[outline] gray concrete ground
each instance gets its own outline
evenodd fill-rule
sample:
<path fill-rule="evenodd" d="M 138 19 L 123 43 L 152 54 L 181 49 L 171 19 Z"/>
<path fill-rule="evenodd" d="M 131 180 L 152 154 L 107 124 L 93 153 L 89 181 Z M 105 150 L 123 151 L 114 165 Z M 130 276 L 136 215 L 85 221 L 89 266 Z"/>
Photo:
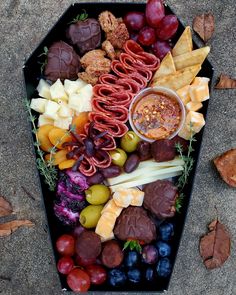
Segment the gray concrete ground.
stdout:
<path fill-rule="evenodd" d="M 49 29 L 72 1 L 60 0 L 56 1 L 5 0 L 0 2 L 0 17 L 1 21 L 0 36 L 0 65 L 1 69 L 0 80 L 0 194 L 6 197 L 13 205 L 17 212 L 18 218 L 27 218 L 35 222 L 36 226 L 32 228 L 22 228 L 9 237 L 0 240 L 0 293 L 6 295 L 15 294 L 61 294 L 60 287 L 53 259 L 51 247 L 48 235 L 46 231 L 45 219 L 32 149 L 31 136 L 22 100 L 25 95 L 21 68 L 24 61 L 29 55 Z M 235 90 L 223 91 L 217 91 L 213 90 L 211 98 L 205 135 L 191 203 L 184 233 L 168 294 L 173 295 L 225 295 L 236 294 L 236 254 L 235 250 L 236 232 L 236 205 L 235 190 L 230 188 L 220 180 L 212 166 L 210 160 L 219 153 L 236 146 L 236 122 L 235 111 L 236 107 Z M 191 24 L 194 16 L 199 13 L 210 11 L 214 13 L 216 21 L 216 32 L 212 42 L 212 47 L 210 58 L 215 68 L 215 77 L 224 72 L 234 76 L 236 71 L 236 33 L 235 2 L 230 0 L 171 0 L 167 1 L 186 24 Z M 232 237 L 232 255 L 222 268 L 211 271 L 207 271 L 203 265 L 198 250 L 199 237 L 206 231 L 206 225 L 216 216 L 215 205 L 218 210 L 218 217 L 230 230 Z M 34 195 L 35 200 L 30 199 L 22 189 L 23 185 Z"/>

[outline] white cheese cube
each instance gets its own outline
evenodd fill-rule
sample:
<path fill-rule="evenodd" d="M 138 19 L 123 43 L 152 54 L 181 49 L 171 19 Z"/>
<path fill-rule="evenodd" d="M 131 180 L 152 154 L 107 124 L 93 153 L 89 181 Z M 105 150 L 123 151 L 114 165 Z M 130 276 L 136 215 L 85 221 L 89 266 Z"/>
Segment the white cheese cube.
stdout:
<path fill-rule="evenodd" d="M 72 117 L 63 118 L 59 117 L 58 119 L 54 121 L 54 126 L 59 128 L 68 130 L 70 126 L 70 125 L 72 122 Z"/>
<path fill-rule="evenodd" d="M 186 106 L 186 110 L 189 111 L 196 111 L 200 110 L 203 106 L 204 105 L 200 102 L 195 102 L 191 101 L 187 103 Z"/>
<path fill-rule="evenodd" d="M 191 133 L 185 124 L 180 131 L 179 130 L 178 136 L 186 140 L 189 140 L 191 137 Z"/>
<path fill-rule="evenodd" d="M 50 92 L 52 100 L 58 101 L 59 100 L 68 101 L 68 97 L 66 93 L 63 85 L 61 81 L 60 80 L 59 78 L 50 88 Z"/>
<path fill-rule="evenodd" d="M 38 119 L 38 127 L 40 127 L 44 125 L 54 125 L 54 120 L 53 120 L 49 118 L 44 115 L 40 115 Z"/>
<path fill-rule="evenodd" d="M 47 99 L 51 99 L 50 88 L 50 84 L 45 81 L 44 79 L 40 79 L 39 83 L 36 89 L 37 89 L 37 90 L 39 94 L 39 96 L 40 96 Z"/>
<path fill-rule="evenodd" d="M 190 97 L 193 102 L 201 102 L 205 101 L 209 99 L 209 88 L 207 84 L 203 85 L 195 86 L 190 86 L 190 90 L 189 91 Z"/>
<path fill-rule="evenodd" d="M 66 79 L 64 82 L 64 88 L 66 92 L 69 96 L 74 93 L 78 93 L 76 92 L 78 91 L 83 87 L 87 85 L 87 83 L 80 79 L 79 79 L 75 81 L 73 81 Z"/>
<path fill-rule="evenodd" d="M 177 90 L 176 92 L 181 99 L 184 105 L 185 105 L 190 101 L 190 97 L 189 92 L 190 85 L 187 85 Z"/>
<path fill-rule="evenodd" d="M 82 112 L 87 112 L 92 111 L 91 100 L 91 99 L 93 95 L 93 88 L 91 84 L 88 84 L 80 90 L 79 93 L 70 95 L 69 100 L 69 107 L 79 113 Z"/>
<path fill-rule="evenodd" d="M 47 99 L 41 98 L 33 98 L 31 101 L 30 108 L 36 111 L 36 112 L 43 113 L 44 113 L 45 109 L 45 105 L 47 101 Z"/>
<path fill-rule="evenodd" d="M 62 118 L 71 117 L 73 116 L 73 110 L 68 107 L 67 105 L 63 104 L 61 104 L 59 109 L 58 112 L 59 117 L 64 117 Z"/>
<path fill-rule="evenodd" d="M 208 84 L 210 80 L 209 78 L 203 77 L 195 77 L 195 78 L 192 83 L 191 85 L 197 86 L 202 85 L 208 85 Z"/>
<path fill-rule="evenodd" d="M 57 113 L 60 107 L 61 106 L 57 103 L 53 101 L 48 100 L 45 105 L 45 110 L 44 115 L 49 118 L 55 120 L 59 119 L 58 118 L 58 114 Z"/>
<path fill-rule="evenodd" d="M 190 132 L 192 126 L 192 129 L 195 134 L 196 133 L 200 132 L 200 131 L 205 124 L 205 122 L 203 114 L 197 112 L 191 111 L 189 111 L 186 117 L 186 121 L 185 123 L 187 127 L 187 128 Z"/>

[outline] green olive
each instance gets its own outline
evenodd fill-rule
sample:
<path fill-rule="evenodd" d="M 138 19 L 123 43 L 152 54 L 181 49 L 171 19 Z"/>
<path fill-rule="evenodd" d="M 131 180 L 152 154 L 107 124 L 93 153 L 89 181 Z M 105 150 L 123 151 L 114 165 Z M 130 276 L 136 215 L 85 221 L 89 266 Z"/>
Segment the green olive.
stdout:
<path fill-rule="evenodd" d="M 109 188 L 106 186 L 102 184 L 97 184 L 90 186 L 85 192 L 87 202 L 88 202 L 93 205 L 99 205 L 103 204 L 107 202 L 109 198 L 111 193 Z"/>
<path fill-rule="evenodd" d="M 86 228 L 95 228 L 101 216 L 101 212 L 103 208 L 103 206 L 101 205 L 89 205 L 81 211 L 80 216 L 80 220 L 79 220 L 82 226 Z"/>
<path fill-rule="evenodd" d="M 121 139 L 121 148 L 127 152 L 134 152 L 137 148 L 138 142 L 139 144 L 140 138 L 132 131 L 128 131 Z"/>
<path fill-rule="evenodd" d="M 112 159 L 112 163 L 118 166 L 123 167 L 127 159 L 127 155 L 125 151 L 119 148 L 116 148 L 116 149 L 109 152 L 111 156 Z"/>

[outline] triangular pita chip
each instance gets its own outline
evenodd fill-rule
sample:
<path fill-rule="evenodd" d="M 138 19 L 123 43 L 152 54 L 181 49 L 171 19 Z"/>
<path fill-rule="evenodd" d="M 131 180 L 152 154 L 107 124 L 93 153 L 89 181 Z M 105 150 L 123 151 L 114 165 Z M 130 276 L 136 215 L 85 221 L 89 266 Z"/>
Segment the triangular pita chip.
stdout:
<path fill-rule="evenodd" d="M 184 69 L 184 68 L 199 64 L 202 64 L 209 53 L 210 52 L 210 48 L 209 46 L 205 46 L 207 47 L 200 48 L 190 52 L 177 56 L 173 58 L 175 64 L 176 70 Z"/>
<path fill-rule="evenodd" d="M 172 50 L 172 53 L 173 57 L 176 56 L 187 53 L 192 51 L 193 47 L 192 40 L 192 35 L 191 31 L 190 26 L 187 26 L 184 31 L 183 33 Z"/>
<path fill-rule="evenodd" d="M 176 73 L 160 78 L 153 80 L 150 86 L 153 87 L 157 86 L 161 86 L 169 88 L 176 91 L 177 90 L 187 85 L 190 85 L 198 73 L 201 69 L 201 64 L 200 64 L 185 68 L 176 72 Z"/>
<path fill-rule="evenodd" d="M 168 75 L 172 74 L 176 72 L 175 65 L 172 56 L 171 52 L 168 52 L 162 61 L 159 68 L 155 73 L 153 77 L 153 79 L 155 79 Z"/>

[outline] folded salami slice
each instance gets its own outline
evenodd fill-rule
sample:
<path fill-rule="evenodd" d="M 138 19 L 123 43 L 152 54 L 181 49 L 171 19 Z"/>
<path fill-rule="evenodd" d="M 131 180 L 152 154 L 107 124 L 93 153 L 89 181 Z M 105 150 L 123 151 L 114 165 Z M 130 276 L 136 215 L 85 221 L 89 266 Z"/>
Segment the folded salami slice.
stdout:
<path fill-rule="evenodd" d="M 111 160 L 112 162 L 110 154 L 107 152 L 102 150 L 98 150 L 94 156 L 93 157 L 93 162 L 96 167 L 101 168 L 106 168 L 110 166 L 111 164 Z"/>
<path fill-rule="evenodd" d="M 130 55 L 126 53 L 121 53 L 120 56 L 120 61 L 126 68 L 131 70 L 134 71 L 136 70 L 135 65 L 137 62 L 137 60 L 133 57 Z"/>
<path fill-rule="evenodd" d="M 123 86 L 124 90 L 134 94 L 137 94 L 140 90 L 141 89 L 139 84 L 134 80 L 128 77 L 126 78 L 122 78 L 117 80 L 116 83 L 117 84 Z"/>
<path fill-rule="evenodd" d="M 120 77 L 124 77 L 122 78 L 128 77 L 126 76 L 134 71 L 131 70 L 126 68 L 124 64 L 116 60 L 113 60 L 111 64 L 111 68 L 115 74 L 119 76 Z"/>
<path fill-rule="evenodd" d="M 151 70 L 145 69 L 144 67 L 142 68 L 137 69 L 137 73 L 139 74 L 148 81 L 150 81 L 152 77 L 152 75 L 153 75 Z"/>
<path fill-rule="evenodd" d="M 127 40 L 124 46 L 124 48 L 125 52 L 129 54 L 130 55 L 135 58 L 139 58 L 139 53 L 143 52 L 144 51 L 142 47 L 136 42 L 132 40 Z"/>
<path fill-rule="evenodd" d="M 144 66 L 145 66 L 145 69 L 151 69 L 149 70 L 154 71 L 159 68 L 160 64 L 160 59 L 159 59 L 154 55 L 150 53 L 145 52 L 141 52 L 140 54 L 139 52 L 139 57 L 137 63 L 138 65 L 139 63 L 141 67 Z"/>
<path fill-rule="evenodd" d="M 128 131 L 128 127 L 123 123 L 112 119 L 101 113 L 91 112 L 89 115 L 89 119 L 94 122 L 97 129 L 102 131 L 107 130 L 108 133 L 112 136 L 117 137 L 121 137 Z"/>
<path fill-rule="evenodd" d="M 135 72 L 130 74 L 129 75 L 130 79 L 131 78 L 139 84 L 141 90 L 142 89 L 146 87 L 148 82 L 146 81 L 148 80 L 137 72 Z"/>
<path fill-rule="evenodd" d="M 92 176 L 97 170 L 94 164 L 93 158 L 91 158 L 84 156 L 84 158 L 80 166 L 79 167 L 79 171 L 86 176 Z"/>
<path fill-rule="evenodd" d="M 110 85 L 115 87 L 116 86 L 116 82 L 118 79 L 118 77 L 112 74 L 104 74 L 99 77 L 99 82 L 102 84 Z M 119 88 L 118 84 L 117 87 Z"/>

